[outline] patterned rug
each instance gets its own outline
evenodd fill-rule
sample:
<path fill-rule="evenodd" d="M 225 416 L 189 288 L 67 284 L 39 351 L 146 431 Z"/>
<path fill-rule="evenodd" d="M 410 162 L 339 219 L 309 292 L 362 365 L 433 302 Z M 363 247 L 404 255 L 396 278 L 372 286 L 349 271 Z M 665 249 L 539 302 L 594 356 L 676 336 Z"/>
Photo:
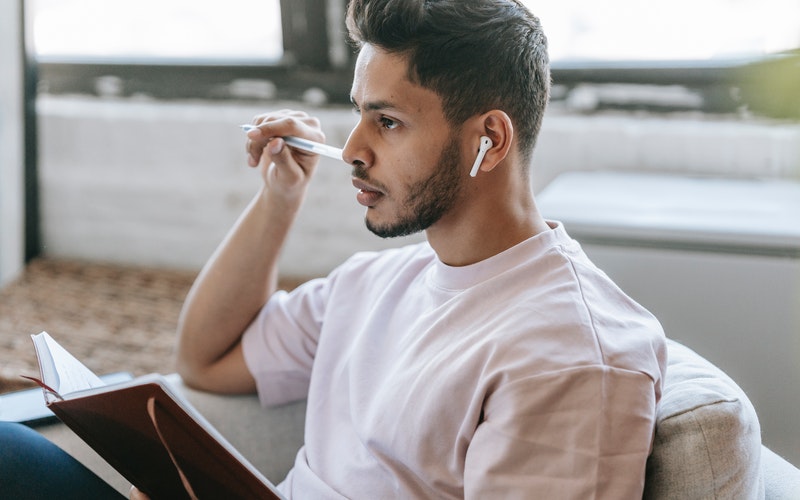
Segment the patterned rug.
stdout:
<path fill-rule="evenodd" d="M 157 269 L 147 269 L 71 261 L 40 259 L 29 264 L 21 277 L 0 291 L 0 393 L 31 385 L 19 375 L 39 375 L 30 335 L 44 330 L 97 374 L 126 371 L 139 375 L 151 372 L 169 373 L 174 370 L 172 358 L 176 324 L 181 305 L 196 273 Z"/>
<path fill-rule="evenodd" d="M 154 372 L 169 373 L 174 371 L 173 350 L 178 316 L 183 302 L 195 277 L 195 272 L 124 266 L 65 260 L 37 259 L 28 265 L 20 278 L 0 290 L 0 393 L 34 386 L 20 375 L 39 376 L 38 367 L 30 335 L 45 331 L 98 375 L 124 371 L 136 376 Z M 279 287 L 289 290 L 308 279 L 287 277 L 280 280 Z"/>

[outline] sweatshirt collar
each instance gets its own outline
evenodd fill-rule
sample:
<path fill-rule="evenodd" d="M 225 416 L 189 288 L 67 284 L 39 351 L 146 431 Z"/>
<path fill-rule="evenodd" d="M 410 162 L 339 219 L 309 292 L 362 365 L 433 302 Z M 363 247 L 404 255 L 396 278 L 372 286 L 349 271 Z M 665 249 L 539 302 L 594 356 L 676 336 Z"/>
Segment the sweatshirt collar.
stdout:
<path fill-rule="evenodd" d="M 546 221 L 551 229 L 537 234 L 526 240 L 498 254 L 471 265 L 454 267 L 446 264 L 436 257 L 428 275 L 428 280 L 431 285 L 445 290 L 458 291 L 467 289 L 531 260 L 535 259 L 540 255 L 556 246 L 566 244 L 571 240 L 560 222 L 554 221 Z"/>

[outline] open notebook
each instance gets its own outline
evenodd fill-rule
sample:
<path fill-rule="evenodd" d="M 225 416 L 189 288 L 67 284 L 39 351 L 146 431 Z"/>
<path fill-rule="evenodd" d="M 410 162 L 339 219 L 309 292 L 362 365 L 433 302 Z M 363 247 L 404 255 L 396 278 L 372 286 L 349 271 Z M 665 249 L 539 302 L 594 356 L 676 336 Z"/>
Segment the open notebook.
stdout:
<path fill-rule="evenodd" d="M 108 385 L 61 346 L 46 331 L 32 336 L 40 368 L 41 379 L 32 379 L 43 388 L 47 407 L 131 483 L 153 498 L 225 498 L 258 499 L 283 498 L 276 488 L 251 464 L 201 415 L 173 389 L 162 375 L 152 374 Z"/>

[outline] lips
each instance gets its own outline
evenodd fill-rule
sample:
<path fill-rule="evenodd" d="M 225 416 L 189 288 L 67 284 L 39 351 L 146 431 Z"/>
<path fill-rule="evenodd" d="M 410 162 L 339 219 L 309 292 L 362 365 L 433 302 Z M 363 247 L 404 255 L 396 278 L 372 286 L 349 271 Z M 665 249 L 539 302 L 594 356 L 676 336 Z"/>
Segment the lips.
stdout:
<path fill-rule="evenodd" d="M 385 195 L 381 190 L 357 178 L 352 178 L 352 185 L 360 191 L 356 195 L 358 203 L 366 207 L 372 207 Z"/>

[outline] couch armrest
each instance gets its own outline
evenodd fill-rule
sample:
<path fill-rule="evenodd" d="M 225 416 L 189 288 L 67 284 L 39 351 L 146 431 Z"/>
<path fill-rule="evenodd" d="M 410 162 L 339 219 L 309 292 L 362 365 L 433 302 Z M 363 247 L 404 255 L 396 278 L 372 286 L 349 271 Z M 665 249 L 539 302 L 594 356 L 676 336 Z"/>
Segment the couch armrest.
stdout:
<path fill-rule="evenodd" d="M 798 492 L 800 492 L 800 470 L 765 446 L 762 446 L 761 455 L 762 476 L 765 484 L 765 496 L 767 500 L 792 500 L 797 498 Z"/>
<path fill-rule="evenodd" d="M 303 441 L 305 401 L 268 409 L 262 408 L 256 395 L 220 395 L 194 390 L 184 385 L 178 375 L 172 374 L 167 377 L 174 388 L 183 394 L 190 403 L 244 456 L 273 483 L 278 484 L 293 466 L 295 456 Z M 63 424 L 58 423 L 37 428 L 41 433 L 77 459 L 127 497 L 131 484 L 110 466 L 95 452 Z"/>

